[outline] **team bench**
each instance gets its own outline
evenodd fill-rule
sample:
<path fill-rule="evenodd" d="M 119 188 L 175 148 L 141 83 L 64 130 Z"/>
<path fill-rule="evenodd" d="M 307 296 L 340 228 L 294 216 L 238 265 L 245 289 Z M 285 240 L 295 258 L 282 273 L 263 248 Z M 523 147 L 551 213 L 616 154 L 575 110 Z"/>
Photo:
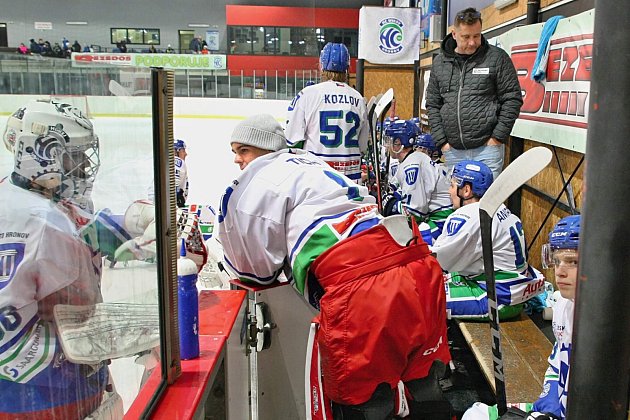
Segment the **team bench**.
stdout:
<path fill-rule="evenodd" d="M 552 349 L 552 343 L 524 312 L 518 317 L 509 321 L 501 321 L 500 326 L 507 399 L 508 403 L 514 403 L 535 402 L 542 390 L 544 375 L 548 365 L 547 360 Z M 474 322 L 458 320 L 457 323 L 464 337 L 478 362 L 485 377 L 496 393 L 493 372 L 492 345 L 489 322 Z"/>

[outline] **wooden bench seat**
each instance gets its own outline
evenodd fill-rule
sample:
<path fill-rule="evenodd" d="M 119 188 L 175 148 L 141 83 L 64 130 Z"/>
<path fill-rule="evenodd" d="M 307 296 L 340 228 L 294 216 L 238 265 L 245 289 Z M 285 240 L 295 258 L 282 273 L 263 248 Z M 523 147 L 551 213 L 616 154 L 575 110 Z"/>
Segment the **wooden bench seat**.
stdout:
<path fill-rule="evenodd" d="M 513 320 L 500 322 L 500 326 L 507 399 L 508 403 L 514 403 L 535 402 L 542 390 L 544 375 L 548 365 L 547 360 L 552 349 L 552 344 L 542 332 L 526 314 L 522 313 L 519 317 Z M 492 345 L 489 322 L 480 322 L 458 321 L 459 328 L 476 358 L 487 380 L 496 393 L 493 372 Z"/>

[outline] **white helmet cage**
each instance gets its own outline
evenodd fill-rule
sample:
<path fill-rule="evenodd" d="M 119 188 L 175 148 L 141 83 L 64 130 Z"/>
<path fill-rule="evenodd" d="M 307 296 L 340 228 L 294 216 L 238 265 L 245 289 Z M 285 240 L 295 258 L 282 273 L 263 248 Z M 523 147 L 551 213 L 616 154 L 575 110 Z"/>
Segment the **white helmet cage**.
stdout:
<path fill-rule="evenodd" d="M 5 134 L 5 146 L 13 137 L 14 172 L 21 177 L 46 189 L 53 190 L 59 198 L 76 199 L 81 200 L 89 197 L 95 177 L 100 166 L 99 141 L 88 118 L 76 107 L 53 100 L 48 101 L 32 101 L 12 115 L 7 123 Z"/>

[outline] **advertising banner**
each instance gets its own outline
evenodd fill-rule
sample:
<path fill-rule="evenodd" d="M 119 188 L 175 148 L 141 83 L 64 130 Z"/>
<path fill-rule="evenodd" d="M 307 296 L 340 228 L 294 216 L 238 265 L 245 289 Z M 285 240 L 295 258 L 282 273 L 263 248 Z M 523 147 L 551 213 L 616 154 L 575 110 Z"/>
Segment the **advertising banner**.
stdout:
<path fill-rule="evenodd" d="M 560 20 L 550 40 L 548 47 L 548 59 L 545 72 L 546 76 L 541 82 L 534 81 L 531 77 L 538 50 L 543 24 L 530 25 L 516 28 L 488 41 L 506 50 L 510 54 L 518 75 L 523 94 L 524 103 L 519 116 L 512 131 L 512 135 L 585 153 L 586 143 L 593 46 L 594 9 L 574 16 Z"/>
<path fill-rule="evenodd" d="M 413 64 L 419 57 L 421 34 L 420 22 L 421 18 L 421 12 L 419 8 L 378 7 L 363 6 L 360 10 L 359 21 L 359 39 L 358 58 L 363 59 L 375 64 Z"/>
<path fill-rule="evenodd" d="M 141 53 L 73 53 L 71 57 L 73 65 L 112 65 L 142 67 L 162 67 L 168 69 L 211 70 L 226 70 L 226 56 L 219 54 L 209 54 L 205 55 L 197 54 L 153 54 L 149 53 L 145 54 Z"/>

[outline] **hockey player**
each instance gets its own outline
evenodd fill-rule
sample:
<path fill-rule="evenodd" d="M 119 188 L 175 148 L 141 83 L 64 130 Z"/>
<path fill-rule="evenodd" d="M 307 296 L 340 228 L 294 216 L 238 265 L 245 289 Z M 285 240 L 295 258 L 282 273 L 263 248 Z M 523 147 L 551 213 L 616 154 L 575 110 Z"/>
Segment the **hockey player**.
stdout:
<path fill-rule="evenodd" d="M 70 105 L 52 102 L 32 102 L 15 113 L 4 135 L 10 137 L 14 158 L 14 169 L 10 176 L 0 181 L 0 361 L 3 368 L 0 377 L 0 418 L 46 418 L 83 419 L 100 405 L 108 379 L 107 369 L 102 366 L 77 365 L 66 360 L 60 346 L 53 317 L 53 307 L 57 304 L 90 305 L 101 301 L 100 287 L 101 257 L 97 251 L 80 239 L 84 234 L 79 228 L 88 221 L 77 205 L 88 202 L 89 198 L 80 195 L 89 192 L 98 168 L 98 139 L 89 120 L 77 109 Z"/>
<path fill-rule="evenodd" d="M 187 168 L 185 160 L 187 156 L 186 144 L 185 144 L 184 140 L 178 139 L 174 141 L 175 159 L 174 157 L 175 173 L 175 180 L 177 200 L 177 206 L 181 208 L 185 206 L 188 195 L 189 187 Z"/>
<path fill-rule="evenodd" d="M 556 284 L 560 292 L 560 296 L 553 307 L 552 329 L 556 340 L 552 351 L 548 359 L 549 365 L 545 374 L 542 392 L 534 404 L 520 404 L 527 407 L 528 413 L 513 409 L 500 418 L 507 420 L 519 419 L 536 420 L 562 420 L 566 418 L 568 384 L 570 368 L 570 357 L 572 349 L 572 341 L 573 319 L 577 278 L 579 236 L 581 216 L 576 215 L 563 218 L 554 227 L 549 236 L 549 242 L 543 246 L 542 253 L 543 267 L 548 268 L 554 267 Z M 464 419 L 468 420 L 489 419 L 493 420 L 498 417 L 496 406 L 489 407 L 481 403 L 477 403 L 465 413 Z"/>
<path fill-rule="evenodd" d="M 442 233 L 433 244 L 432 249 L 441 265 L 449 274 L 447 285 L 447 307 L 451 317 L 488 319 L 488 309 L 481 241 L 479 211 L 479 201 L 493 181 L 492 171 L 483 162 L 470 160 L 457 163 L 453 170 L 449 191 L 455 210 L 447 219 Z M 492 237 L 498 306 L 500 319 L 508 319 L 520 314 L 524 302 L 544 291 L 544 278 L 541 273 L 527 263 L 525 238 L 520 219 L 509 211 L 505 206 L 501 205 L 493 218 Z"/>
<path fill-rule="evenodd" d="M 338 43 L 327 43 L 320 53 L 321 82 L 315 85 L 305 87 L 293 100 L 288 109 L 286 131 L 287 145 L 292 148 L 301 148 L 318 156 L 339 172 L 358 183 L 361 177 L 361 155 L 367 151 L 369 131 L 365 99 L 357 91 L 348 85 L 349 53 L 345 45 Z"/>
<path fill-rule="evenodd" d="M 420 130 L 412 120 L 400 120 L 392 123 L 385 130 L 385 134 L 388 138 L 389 150 L 393 157 L 399 161 L 398 168 L 394 176 L 395 193 L 388 193 L 383 199 L 383 215 L 410 213 L 419 223 L 425 222 L 429 225 L 429 229 L 423 237 L 429 245 L 440 235 L 445 220 L 453 211 L 453 207 L 449 193 L 449 182 L 445 168 L 437 164 L 426 154 L 413 148 L 421 145 L 425 148 L 430 148 L 431 142 L 426 137 L 431 135 L 421 134 Z"/>
<path fill-rule="evenodd" d="M 329 410 L 319 397 L 323 395 L 332 400 L 334 419 L 386 419 L 394 414 L 394 390 L 402 380 L 413 399 L 410 403 L 412 413 L 424 410 L 428 418 L 440 419 L 438 411 L 446 406 L 435 373 L 450 360 L 446 334 L 446 313 L 443 281 L 440 267 L 430 254 L 427 245 L 412 238 L 406 220 L 402 217 L 383 220 L 366 188 L 355 184 L 347 177 L 335 171 L 315 155 L 299 150 L 278 150 L 285 139 L 279 125 L 270 115 L 256 115 L 238 125 L 231 138 L 231 149 L 238 155 L 243 148 L 249 149 L 248 157 L 254 157 L 242 165 L 241 159 L 235 160 L 243 170 L 222 195 L 217 227 L 219 240 L 224 248 L 225 260 L 242 281 L 270 284 L 284 271 L 296 290 L 319 311 L 317 336 L 323 374 L 323 394 L 307 384 L 309 392 L 318 401 L 307 400 L 307 406 L 317 410 Z M 386 226 L 402 220 L 399 228 L 410 235 L 392 235 Z"/>
<path fill-rule="evenodd" d="M 581 216 L 576 215 L 563 218 L 557 223 L 549 236 L 549 243 L 543 247 L 543 265 L 554 267 L 555 281 L 561 295 L 553 307 L 553 318 L 552 322 L 553 330 L 556 341 L 549 359 L 549 366 L 546 372 L 542 392 L 539 398 L 533 405 L 534 413 L 529 413 L 533 418 L 542 420 L 551 419 L 566 419 L 568 384 L 572 343 L 573 317 L 576 293 L 580 223 Z M 537 415 L 544 412 L 543 416 Z"/>

